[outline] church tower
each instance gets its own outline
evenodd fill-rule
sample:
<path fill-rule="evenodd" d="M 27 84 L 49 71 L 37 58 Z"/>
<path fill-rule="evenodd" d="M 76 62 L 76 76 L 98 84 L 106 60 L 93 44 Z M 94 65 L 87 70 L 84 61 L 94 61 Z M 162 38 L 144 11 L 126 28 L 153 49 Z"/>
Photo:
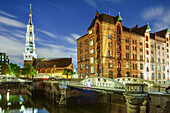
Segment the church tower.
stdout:
<path fill-rule="evenodd" d="M 30 10 L 29 17 L 29 21 L 27 25 L 26 39 L 25 48 L 25 53 L 23 53 L 24 57 L 24 64 L 27 63 L 28 63 L 32 64 L 35 58 L 37 58 L 37 56 L 35 52 L 35 41 L 34 30 L 34 26 L 32 22 L 32 18 L 31 7 L 31 3 L 30 6 Z"/>

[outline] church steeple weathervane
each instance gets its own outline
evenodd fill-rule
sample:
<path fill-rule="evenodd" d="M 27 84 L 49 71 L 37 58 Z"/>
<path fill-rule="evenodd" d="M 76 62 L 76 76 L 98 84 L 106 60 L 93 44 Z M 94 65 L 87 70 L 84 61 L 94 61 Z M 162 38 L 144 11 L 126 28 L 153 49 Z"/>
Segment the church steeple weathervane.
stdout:
<path fill-rule="evenodd" d="M 27 62 L 25 63 L 32 62 L 34 58 L 37 58 L 37 56 L 35 52 L 35 41 L 34 30 L 34 26 L 32 22 L 32 16 L 31 7 L 31 3 L 30 5 L 30 10 L 29 17 L 29 21 L 27 25 L 26 39 L 25 48 L 25 53 L 23 53 L 24 55 L 24 63 Z"/>

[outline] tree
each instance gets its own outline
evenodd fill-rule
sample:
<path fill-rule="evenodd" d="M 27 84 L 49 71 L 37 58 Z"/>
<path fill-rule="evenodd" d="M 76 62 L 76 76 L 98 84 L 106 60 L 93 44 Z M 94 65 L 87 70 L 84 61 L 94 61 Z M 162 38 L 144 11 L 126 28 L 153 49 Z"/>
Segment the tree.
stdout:
<path fill-rule="evenodd" d="M 62 75 L 66 75 L 68 80 L 68 75 L 71 75 L 71 79 L 74 73 L 75 74 L 72 69 L 70 69 L 64 68 L 63 71 Z"/>
<path fill-rule="evenodd" d="M 19 77 L 21 74 L 21 67 L 16 64 L 11 63 L 10 62 L 9 67 L 11 71 L 11 75 L 16 75 L 14 76 Z"/>
<path fill-rule="evenodd" d="M 1 75 L 4 75 L 12 73 L 11 72 L 8 65 L 6 63 L 0 62 Z"/>
<path fill-rule="evenodd" d="M 28 76 L 33 77 L 34 75 L 38 75 L 37 74 L 32 65 L 28 63 L 27 62 L 24 66 L 24 68 L 22 70 L 22 74 L 27 76 L 28 78 Z"/>

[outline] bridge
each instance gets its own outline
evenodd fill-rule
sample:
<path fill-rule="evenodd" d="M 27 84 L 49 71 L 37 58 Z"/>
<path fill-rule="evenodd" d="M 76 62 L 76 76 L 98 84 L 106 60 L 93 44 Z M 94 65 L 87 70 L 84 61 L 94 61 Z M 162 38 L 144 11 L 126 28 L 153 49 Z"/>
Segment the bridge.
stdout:
<path fill-rule="evenodd" d="M 139 78 L 125 77 L 117 78 L 113 79 L 102 77 L 90 77 L 80 81 L 67 81 L 65 84 L 65 86 L 72 87 L 85 90 L 89 90 L 99 92 L 106 92 L 122 94 L 125 92 L 125 84 L 147 84 L 149 93 L 152 94 L 157 94 L 158 90 L 160 95 L 161 94 L 165 93 L 165 89 L 163 88 L 158 89 L 160 85 L 152 82 L 150 81 L 144 80 Z M 62 81 L 45 81 L 43 82 L 49 85 L 46 85 L 50 87 L 49 89 L 48 87 L 46 88 L 52 91 L 53 91 L 57 90 L 53 86 L 57 84 L 58 85 L 60 86 L 61 82 Z M 134 89 L 136 88 L 134 85 Z M 161 92 L 163 93 L 160 93 Z"/>
<path fill-rule="evenodd" d="M 15 77 L 7 76 L 0 76 L 0 84 L 20 84 L 18 83 L 28 84 L 32 82 L 31 80 L 26 80 Z"/>

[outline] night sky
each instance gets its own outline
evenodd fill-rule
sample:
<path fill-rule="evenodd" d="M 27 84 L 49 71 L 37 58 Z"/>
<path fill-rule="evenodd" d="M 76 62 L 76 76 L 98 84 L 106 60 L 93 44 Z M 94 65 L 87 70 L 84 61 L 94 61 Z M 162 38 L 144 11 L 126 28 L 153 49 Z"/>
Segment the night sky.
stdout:
<path fill-rule="evenodd" d="M 77 50 L 76 39 L 83 35 L 87 33 L 87 30 L 95 16 L 97 9 L 101 15 L 101 13 L 105 13 L 114 16 L 118 15 L 119 11 L 123 20 L 122 24 L 127 27 L 134 27 L 137 23 L 140 27 L 148 23 L 151 28 L 151 33 L 168 27 L 170 28 L 170 0 L 0 0 L 0 52 L 4 52 L 8 55 L 11 62 L 23 65 L 23 56 L 25 44 L 26 25 L 28 24 L 30 3 L 32 4 L 32 10 L 33 22 L 35 30 L 35 34 L 36 52 L 39 58 L 43 57 L 48 58 L 71 57 L 72 55 L 73 61 L 73 67 L 77 69 Z"/>

